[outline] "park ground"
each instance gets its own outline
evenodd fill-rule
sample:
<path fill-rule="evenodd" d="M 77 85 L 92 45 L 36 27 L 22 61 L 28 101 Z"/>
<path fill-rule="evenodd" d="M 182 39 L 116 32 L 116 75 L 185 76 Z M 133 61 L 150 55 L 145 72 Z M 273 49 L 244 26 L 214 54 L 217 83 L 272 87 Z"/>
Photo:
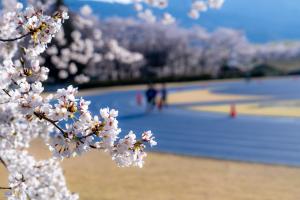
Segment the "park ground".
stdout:
<path fill-rule="evenodd" d="M 256 81 L 249 86 L 242 86 L 248 88 L 246 93 L 239 92 L 239 84 L 227 83 L 235 90 L 228 92 L 222 87 L 222 92 L 218 91 L 219 88 L 211 88 L 209 83 L 199 83 L 200 89 L 196 83 L 171 85 L 172 89 L 170 96 L 171 113 L 163 113 L 168 118 L 175 113 L 172 109 L 193 110 L 193 116 L 198 117 L 198 112 L 201 120 L 208 118 L 213 125 L 215 120 L 223 119 L 225 128 L 234 131 L 242 128 L 236 125 L 241 123 L 245 125 L 256 123 L 265 123 L 272 126 L 276 125 L 279 127 L 269 131 L 265 129 L 255 129 L 257 135 L 261 134 L 266 142 L 272 138 L 272 149 L 267 152 L 259 146 L 265 147 L 265 143 L 258 143 L 254 139 L 249 131 L 249 136 L 234 134 L 231 140 L 224 139 L 222 150 L 215 152 L 219 159 L 207 158 L 211 155 L 201 148 L 193 148 L 193 153 L 198 152 L 201 157 L 184 156 L 166 153 L 150 152 L 147 157 L 145 167 L 141 169 L 137 168 L 118 168 L 107 154 L 94 151 L 80 157 L 71 159 L 65 159 L 62 164 L 68 185 L 71 191 L 78 192 L 82 200 L 115 200 L 119 199 L 130 200 L 140 199 L 147 200 L 285 200 L 300 200 L 300 168 L 291 165 L 298 164 L 298 156 L 293 156 L 299 150 L 296 146 L 290 149 L 292 144 L 297 145 L 282 137 L 285 133 L 277 133 L 273 136 L 269 133 L 286 126 L 295 127 L 290 133 L 292 140 L 296 141 L 292 137 L 297 138 L 294 132 L 298 126 L 296 122 L 284 121 L 285 117 L 297 119 L 300 115 L 297 109 L 299 96 L 288 96 L 288 98 L 273 98 L 270 104 L 265 103 L 272 96 L 281 96 L 274 93 L 265 94 L 265 90 L 260 92 L 256 89 L 264 87 L 270 92 L 274 83 L 262 83 Z M 39 159 L 48 158 L 50 154 L 46 146 L 37 140 L 29 151 Z M 225 120 L 224 113 L 229 113 L 229 105 L 233 102 L 241 102 L 237 105 L 239 114 L 252 116 L 231 121 Z M 219 133 L 208 138 L 198 129 L 200 139 L 204 140 L 210 144 L 208 148 L 217 149 L 219 143 L 211 143 L 221 137 Z M 143 90 L 143 86 L 102 90 L 92 90 L 81 93 L 87 95 L 116 90 Z M 7 186 L 7 174 L 4 168 L 0 166 L 0 186 Z M 169 149 L 168 144 L 164 142 L 164 137 L 170 141 L 168 132 L 157 136 L 162 151 L 164 146 Z M 241 151 L 236 161 L 230 161 L 232 157 L 226 157 L 224 150 L 230 153 Z M 258 145 L 249 148 L 248 143 L 234 143 L 243 137 Z M 127 124 L 136 124 L 136 118 L 128 117 L 123 117 Z M 178 147 L 178 152 L 187 152 L 189 145 Z M 150 121 L 156 117 L 148 116 L 142 116 L 142 121 Z M 263 157 L 265 153 L 276 156 L 276 159 L 270 161 L 268 157 Z M 294 80 L 284 80 L 283 84 L 294 84 Z M 282 157 L 273 147 L 282 151 L 286 157 Z M 260 118 L 264 116 L 280 118 L 270 122 L 274 118 Z M 206 114 L 202 116 L 201 112 L 212 113 L 213 117 Z M 214 131 L 215 125 L 207 128 Z M 192 84 L 192 89 L 186 89 Z M 128 102 L 132 100 L 129 94 Z M 229 138 L 231 132 L 226 132 Z M 277 143 L 277 136 L 281 142 Z M 123 106 L 117 102 L 115 105 Z M 283 145 L 287 141 L 289 145 Z M 175 148 L 178 143 L 174 142 Z M 200 143 L 195 145 L 201 147 Z M 269 162 L 274 164 L 263 164 Z M 259 122 L 254 118 L 258 117 Z M 220 128 L 224 128 L 221 123 Z M 193 141 L 189 141 L 191 146 Z M 248 159 L 246 155 L 251 155 Z M 229 151 L 226 146 L 230 147 Z M 182 85 L 185 89 L 181 89 Z M 159 119 L 163 119 L 160 115 Z"/>
<path fill-rule="evenodd" d="M 120 199 L 129 200 L 141 199 L 146 200 L 217 200 L 294 200 L 300 199 L 300 168 L 244 163 L 201 158 L 171 155 L 172 154 L 149 153 L 144 168 L 118 168 L 108 155 L 98 152 L 91 152 L 80 157 L 71 159 L 67 159 L 63 161 L 63 165 L 68 185 L 71 191 L 78 191 L 82 200 L 116 200 Z M 47 148 L 39 141 L 35 141 L 31 153 L 40 159 L 46 158 L 50 155 Z M 0 184 L 5 186 L 7 175 L 4 168 L 0 168 Z"/>

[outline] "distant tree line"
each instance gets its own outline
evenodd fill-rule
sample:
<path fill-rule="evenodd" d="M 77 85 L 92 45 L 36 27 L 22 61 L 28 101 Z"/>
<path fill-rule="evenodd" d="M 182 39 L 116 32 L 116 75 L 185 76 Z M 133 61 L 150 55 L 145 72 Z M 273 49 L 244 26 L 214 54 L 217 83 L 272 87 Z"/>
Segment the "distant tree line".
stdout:
<path fill-rule="evenodd" d="M 71 13 L 72 23 L 66 23 L 62 29 L 41 59 L 47 67 L 51 68 L 50 82 L 63 82 L 73 80 L 83 84 L 89 80 L 95 83 L 110 84 L 117 82 L 132 83 L 148 81 L 173 81 L 218 78 L 230 78 L 248 76 L 281 75 L 281 71 L 269 65 L 270 61 L 279 61 L 300 58 L 300 42 L 282 42 L 262 44 L 251 44 L 242 31 L 226 28 L 219 28 L 210 33 L 202 27 L 182 28 L 175 24 L 167 25 L 160 22 L 146 22 L 130 18 L 126 19 L 117 17 L 101 20 L 94 15 L 90 7 L 84 5 L 78 13 Z"/>

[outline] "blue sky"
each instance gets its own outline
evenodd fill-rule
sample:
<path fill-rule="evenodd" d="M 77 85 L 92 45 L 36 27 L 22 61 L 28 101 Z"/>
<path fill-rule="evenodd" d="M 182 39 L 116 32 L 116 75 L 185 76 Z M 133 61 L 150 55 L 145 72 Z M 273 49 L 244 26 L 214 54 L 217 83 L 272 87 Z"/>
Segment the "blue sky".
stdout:
<path fill-rule="evenodd" d="M 186 14 L 188 12 L 189 6 L 187 2 L 189 0 L 170 0 L 170 7 L 166 10 L 176 16 L 180 25 L 187 27 L 195 25 L 200 25 L 205 27 L 209 30 L 213 30 L 218 27 L 227 27 L 239 29 L 244 31 L 251 42 L 265 42 L 283 40 L 300 40 L 300 0 L 226 0 L 223 8 L 217 11 L 211 10 L 205 13 L 203 13 L 200 19 L 195 21 L 188 18 Z M 72 9 L 77 10 L 81 5 L 90 4 L 95 12 L 101 17 L 104 18 L 111 16 L 117 16 L 134 17 L 135 13 L 130 5 L 122 4 L 103 3 L 94 1 L 64 0 Z M 121 1 L 129 1 L 127 0 L 118 0 Z"/>

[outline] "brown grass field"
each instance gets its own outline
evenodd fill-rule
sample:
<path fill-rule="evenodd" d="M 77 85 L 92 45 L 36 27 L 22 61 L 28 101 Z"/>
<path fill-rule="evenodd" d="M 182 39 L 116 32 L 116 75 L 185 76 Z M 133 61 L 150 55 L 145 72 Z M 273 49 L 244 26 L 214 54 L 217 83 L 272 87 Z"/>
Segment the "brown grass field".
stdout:
<path fill-rule="evenodd" d="M 135 168 L 117 168 L 106 153 L 95 152 L 91 152 L 83 156 L 72 159 L 63 160 L 63 166 L 69 187 L 71 191 L 78 192 L 83 200 L 150 200 L 300 200 L 300 168 L 254 164 L 199 158 L 188 157 L 165 154 L 153 153 L 149 153 L 147 158 L 145 167 L 141 169 Z M 48 157 L 49 153 L 45 146 L 39 142 L 35 142 L 30 152 L 40 159 Z M 4 168 L 0 166 L 0 186 L 5 185 L 7 176 Z"/>
<path fill-rule="evenodd" d="M 183 91 L 172 93 L 169 94 L 168 99 L 168 103 L 171 104 L 189 103 L 212 102 L 226 101 L 251 100 L 259 100 L 267 97 L 260 96 L 256 96 L 238 95 L 224 94 L 220 94 L 214 93 L 207 89 L 200 89 L 198 90 L 191 90 Z"/>

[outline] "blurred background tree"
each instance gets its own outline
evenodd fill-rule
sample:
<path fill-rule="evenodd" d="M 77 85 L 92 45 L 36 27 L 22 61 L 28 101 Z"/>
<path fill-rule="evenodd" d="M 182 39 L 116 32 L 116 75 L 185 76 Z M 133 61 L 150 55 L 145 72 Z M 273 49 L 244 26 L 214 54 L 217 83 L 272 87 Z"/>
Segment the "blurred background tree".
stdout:
<path fill-rule="evenodd" d="M 169 16 L 170 23 L 156 20 L 145 21 L 140 19 L 112 17 L 101 21 L 98 16 L 93 14 L 91 7 L 84 5 L 76 12 L 70 12 L 70 19 L 64 25 L 62 30 L 55 39 L 41 58 L 41 62 L 51 69 L 49 83 L 63 83 L 67 81 L 72 81 L 82 84 L 92 80 L 91 84 L 116 84 L 161 81 L 174 81 L 215 78 L 232 78 L 248 76 L 259 76 L 289 74 L 297 72 L 290 70 L 282 70 L 279 63 L 283 61 L 296 60 L 300 57 L 300 42 L 277 42 L 261 44 L 253 44 L 249 42 L 243 31 L 227 28 L 219 28 L 211 32 L 199 26 L 184 29 L 172 21 L 173 19 Z M 57 9 L 68 9 L 63 0 L 28 0 L 33 4 L 39 6 L 50 13 Z M 141 11 L 137 14 L 140 18 Z M 147 17 L 152 16 L 149 12 Z M 268 66 L 267 68 L 261 66 Z"/>

